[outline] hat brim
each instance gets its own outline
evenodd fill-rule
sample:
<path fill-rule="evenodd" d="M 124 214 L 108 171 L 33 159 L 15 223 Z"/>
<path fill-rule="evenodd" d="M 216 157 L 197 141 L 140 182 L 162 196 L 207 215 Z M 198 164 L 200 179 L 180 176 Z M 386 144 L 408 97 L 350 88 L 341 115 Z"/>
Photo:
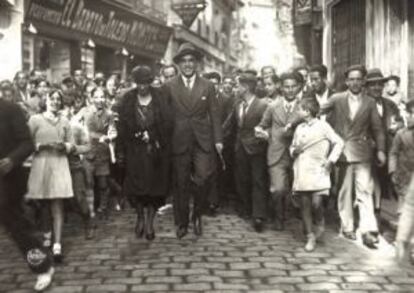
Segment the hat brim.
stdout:
<path fill-rule="evenodd" d="M 379 82 L 377 81 L 383 82 L 387 82 L 388 80 L 388 78 L 386 77 L 376 77 L 372 78 L 368 78 L 366 79 L 366 83 L 373 82 Z"/>
<path fill-rule="evenodd" d="M 192 49 L 185 49 L 183 50 L 173 57 L 173 59 L 174 63 L 178 64 L 182 58 L 183 56 L 188 55 L 193 55 L 197 60 L 201 60 L 202 59 L 204 55 L 199 51 Z"/>

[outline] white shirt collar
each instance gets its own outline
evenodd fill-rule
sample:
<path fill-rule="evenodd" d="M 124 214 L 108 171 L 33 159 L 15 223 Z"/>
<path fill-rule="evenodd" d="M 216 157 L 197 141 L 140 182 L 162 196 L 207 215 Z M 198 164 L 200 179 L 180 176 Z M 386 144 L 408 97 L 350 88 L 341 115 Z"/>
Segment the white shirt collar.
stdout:
<path fill-rule="evenodd" d="M 186 81 L 190 80 L 190 88 L 192 89 L 194 85 L 196 78 L 196 74 L 194 74 L 194 75 L 189 78 L 188 78 L 183 75 L 181 75 L 181 77 L 185 86 L 187 87 L 188 82 Z"/>
<path fill-rule="evenodd" d="M 357 95 L 353 94 L 352 92 L 348 90 L 349 94 L 349 97 L 354 101 L 360 101 L 361 97 L 361 93 Z"/>
<path fill-rule="evenodd" d="M 292 107 L 296 104 L 297 98 L 292 100 L 293 101 L 289 101 L 285 98 L 283 98 L 283 103 L 284 107 L 287 107 L 288 105 Z"/>

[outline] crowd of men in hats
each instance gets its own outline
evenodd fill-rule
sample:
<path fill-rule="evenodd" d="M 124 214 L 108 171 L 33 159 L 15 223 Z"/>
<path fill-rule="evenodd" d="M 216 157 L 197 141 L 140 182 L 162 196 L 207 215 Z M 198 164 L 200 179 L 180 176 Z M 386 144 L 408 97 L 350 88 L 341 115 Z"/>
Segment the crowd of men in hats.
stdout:
<path fill-rule="evenodd" d="M 71 211 L 79 213 L 83 220 L 86 239 L 94 239 L 96 230 L 110 218 L 112 210 L 123 210 L 126 199 L 137 215 L 135 234 L 150 241 L 155 238 L 154 217 L 172 203 L 177 238 L 184 238 L 190 229 L 201 238 L 203 234 L 203 213 L 212 215 L 233 209 L 259 233 L 271 224 L 276 233 L 285 229 L 285 222 L 299 213 L 302 220 L 306 252 L 313 252 L 325 228 L 325 208 L 337 211 L 340 221 L 338 228 L 342 236 L 355 242 L 359 237 L 367 247 L 375 249 L 379 241 L 378 213 L 384 198 L 398 197 L 401 220 L 397 237 L 397 255 L 400 262 L 409 262 L 411 236 L 414 229 L 414 184 L 411 175 L 414 169 L 414 101 L 403 98 L 399 88 L 400 79 L 396 76 L 384 77 L 379 69 L 367 69 L 360 65 L 350 66 L 344 73 L 346 90 L 337 92 L 329 87 L 327 68 L 323 65 L 297 68 L 278 75 L 274 66 L 264 66 L 259 74 L 254 70 L 239 70 L 223 77 L 217 72 L 200 73 L 199 66 L 204 54 L 188 43 L 183 43 L 173 59 L 174 63 L 163 66 L 157 75 L 146 65 L 134 67 L 129 79 L 124 81 L 115 73 L 106 78 L 103 73 L 96 73 L 94 79 L 88 79 L 82 70 L 76 70 L 59 84 L 50 84 L 44 71 L 17 72 L 13 82 L 0 81 L 0 219 L 24 255 L 31 269 L 39 275 L 34 290 L 41 291 L 50 285 L 54 273 L 53 262 L 61 262 L 64 256 L 61 239 L 65 212 Z M 35 225 L 27 219 L 22 203 L 24 198 L 29 204 Z M 41 237 L 35 237 L 35 231 L 41 231 Z M 358 220 L 354 216 L 356 208 L 359 212 Z"/>

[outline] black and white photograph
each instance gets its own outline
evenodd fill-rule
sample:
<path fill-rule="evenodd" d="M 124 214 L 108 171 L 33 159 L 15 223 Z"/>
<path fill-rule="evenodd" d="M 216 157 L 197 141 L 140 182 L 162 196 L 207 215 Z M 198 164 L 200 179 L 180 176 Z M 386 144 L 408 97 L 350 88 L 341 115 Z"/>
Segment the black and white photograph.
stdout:
<path fill-rule="evenodd" d="M 90 293 L 157 292 L 254 293 L 320 292 L 325 293 L 414 292 L 414 0 L 0 0 L 0 293 Z"/>

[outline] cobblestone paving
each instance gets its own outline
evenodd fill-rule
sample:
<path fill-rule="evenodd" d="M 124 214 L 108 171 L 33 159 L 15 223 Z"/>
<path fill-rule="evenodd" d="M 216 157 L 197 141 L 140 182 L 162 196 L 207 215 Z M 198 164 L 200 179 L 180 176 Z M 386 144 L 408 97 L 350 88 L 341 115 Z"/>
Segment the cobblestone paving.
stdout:
<path fill-rule="evenodd" d="M 157 237 L 152 243 L 142 239 L 136 239 L 133 233 L 134 221 L 134 213 L 130 210 L 119 214 L 114 214 L 111 223 L 101 224 L 96 241 L 84 241 L 82 231 L 73 225 L 65 227 L 65 241 L 63 246 L 66 257 L 63 265 L 57 267 L 54 282 L 48 292 L 249 292 L 414 292 L 414 270 L 410 268 L 400 269 L 393 262 L 393 247 L 382 240 L 379 250 L 371 251 L 363 247 L 357 242 L 352 242 L 339 237 L 333 227 L 329 228 L 322 242 L 313 253 L 306 253 L 303 249 L 303 239 L 299 222 L 295 220 L 289 221 L 286 232 L 276 232 L 269 229 L 260 234 L 254 232 L 249 224 L 233 215 L 221 215 L 215 218 L 205 218 L 204 236 L 197 240 L 190 230 L 189 236 L 181 240 L 176 240 L 170 212 L 157 218 Z M 0 231 L 0 292 L 30 292 L 35 278 L 26 267 L 16 249 L 4 233 Z"/>

